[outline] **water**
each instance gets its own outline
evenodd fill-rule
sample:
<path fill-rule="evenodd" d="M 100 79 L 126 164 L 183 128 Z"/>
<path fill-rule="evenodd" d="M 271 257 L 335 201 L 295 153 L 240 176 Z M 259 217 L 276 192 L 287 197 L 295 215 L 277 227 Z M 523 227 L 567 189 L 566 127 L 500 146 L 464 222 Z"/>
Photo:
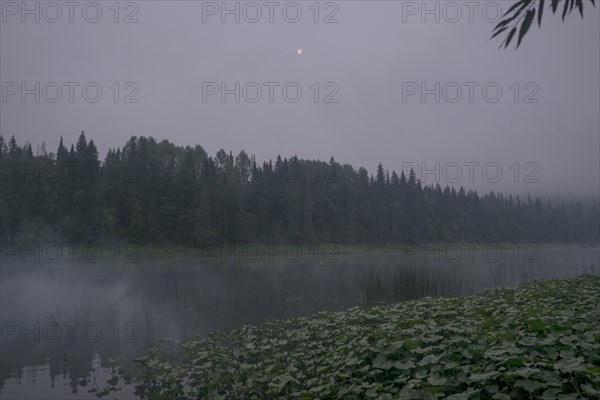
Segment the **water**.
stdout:
<path fill-rule="evenodd" d="M 515 285 L 528 280 L 572 276 L 584 273 L 600 273 L 599 248 L 539 248 L 503 249 L 500 256 L 496 248 L 461 250 L 438 248 L 414 248 L 408 253 L 359 254 L 335 255 L 315 262 L 314 257 L 304 257 L 295 262 L 278 259 L 255 263 L 184 258 L 142 261 L 138 263 L 90 263 L 75 261 L 58 264 L 46 263 L 2 262 L 0 288 L 2 335 L 0 355 L 0 399 L 93 399 L 111 376 L 111 368 L 100 366 L 111 359 L 119 358 L 125 367 L 149 345 L 168 338 L 177 340 L 263 321 L 268 318 L 283 318 L 309 315 L 322 310 L 344 310 L 348 308 L 408 299 L 428 295 L 458 296 L 472 294 L 485 288 L 500 285 Z M 119 381 L 122 391 L 110 394 L 109 398 L 135 399 L 133 385 Z"/>

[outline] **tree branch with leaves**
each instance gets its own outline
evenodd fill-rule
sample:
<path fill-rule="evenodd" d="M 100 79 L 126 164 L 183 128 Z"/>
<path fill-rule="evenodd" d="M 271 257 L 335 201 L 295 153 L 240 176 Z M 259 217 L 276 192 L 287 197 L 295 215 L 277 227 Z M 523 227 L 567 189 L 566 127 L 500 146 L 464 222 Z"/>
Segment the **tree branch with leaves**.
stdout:
<path fill-rule="evenodd" d="M 562 8 L 562 22 L 577 7 L 583 19 L 584 0 L 544 0 L 519 0 L 506 11 L 503 16 L 503 20 L 498 23 L 493 30 L 492 39 L 503 33 L 509 31 L 499 48 L 507 48 L 517 33 L 518 30 L 517 49 L 520 45 L 524 36 L 525 36 L 536 19 L 539 27 L 541 27 L 541 22 L 546 4 L 550 3 L 549 7 L 554 15 Z M 595 6 L 595 0 L 589 0 L 594 8 Z"/>

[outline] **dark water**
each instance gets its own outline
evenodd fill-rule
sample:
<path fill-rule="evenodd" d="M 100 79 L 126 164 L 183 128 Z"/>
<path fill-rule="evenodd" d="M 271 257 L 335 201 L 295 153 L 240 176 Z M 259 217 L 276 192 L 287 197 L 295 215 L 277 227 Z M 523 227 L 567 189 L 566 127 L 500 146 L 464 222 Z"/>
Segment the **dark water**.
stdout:
<path fill-rule="evenodd" d="M 600 273 L 599 248 L 541 248 L 526 246 L 514 250 L 496 247 L 457 250 L 450 247 L 414 248 L 408 253 L 333 255 L 317 260 L 308 255 L 295 262 L 279 259 L 250 263 L 232 260 L 225 262 L 186 258 L 144 261 L 137 263 L 93 263 L 78 261 L 58 263 L 4 262 L 1 267 L 0 300 L 2 331 L 0 358 L 0 399 L 96 399 L 94 389 L 102 388 L 111 374 L 100 365 L 111 358 L 120 358 L 124 366 L 141 354 L 145 346 L 166 338 L 180 339 L 262 321 L 268 318 L 282 318 L 309 315 L 322 310 L 338 310 L 429 295 L 455 296 L 472 294 L 487 287 L 518 284 L 528 280 L 573 276 L 584 273 Z M 108 398 L 135 399 L 133 386 L 121 383 L 122 391 L 110 394 Z"/>

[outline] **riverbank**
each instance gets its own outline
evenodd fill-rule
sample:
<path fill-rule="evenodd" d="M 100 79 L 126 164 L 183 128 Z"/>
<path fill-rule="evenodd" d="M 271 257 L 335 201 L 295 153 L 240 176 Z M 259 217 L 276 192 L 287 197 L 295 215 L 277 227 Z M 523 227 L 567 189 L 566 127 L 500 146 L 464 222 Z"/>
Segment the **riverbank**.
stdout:
<path fill-rule="evenodd" d="M 0 249 L 0 259 L 4 262 L 52 263 L 82 261 L 88 263 L 137 263 L 144 260 L 155 260 L 175 258 L 194 258 L 202 261 L 247 263 L 270 262 L 278 261 L 291 262 L 306 260 L 316 263 L 336 263 L 338 256 L 354 254 L 376 255 L 381 254 L 402 253 L 406 255 L 420 255 L 423 259 L 440 258 L 454 262 L 462 256 L 470 258 L 473 254 L 477 253 L 492 261 L 504 251 L 512 252 L 516 259 L 531 260 L 540 249 L 549 248 L 597 248 L 599 243 L 520 243 L 498 242 L 483 243 L 465 242 L 409 242 L 372 245 L 368 244 L 356 245 L 341 244 L 330 242 L 315 242 L 310 244 L 293 242 L 256 242 L 232 244 L 228 243 L 208 243 L 197 246 L 146 244 L 133 241 L 111 241 L 106 239 L 98 241 L 89 240 L 78 242 L 60 240 L 51 242 L 2 242 Z"/>
<path fill-rule="evenodd" d="M 183 351 L 180 359 L 165 355 L 165 347 L 151 349 L 147 355 L 139 359 L 138 392 L 143 398 L 164 399 L 208 398 L 274 398 L 323 399 L 348 398 L 408 399 L 433 398 L 464 399 L 595 398 L 600 396 L 600 311 L 598 304 L 600 275 L 587 275 L 569 279 L 532 282 L 519 287 L 490 289 L 478 295 L 460 298 L 427 298 L 368 309 L 353 309 L 343 312 L 324 312 L 310 317 L 268 322 L 231 331 L 217 333 L 207 339 L 194 339 L 170 349 L 167 353 Z"/>
<path fill-rule="evenodd" d="M 450 253 L 458 251 L 466 252 L 476 249 L 487 249 L 491 254 L 498 249 L 505 250 L 519 249 L 530 252 L 540 248 L 589 247 L 598 247 L 598 243 L 509 243 L 497 242 L 483 243 L 461 242 L 441 242 L 421 243 L 411 242 L 374 245 L 367 244 L 357 245 L 340 244 L 331 242 L 316 242 L 312 244 L 289 242 L 278 242 L 268 243 L 259 242 L 253 243 L 230 244 L 226 243 L 208 243 L 204 246 L 150 245 L 135 245 L 130 247 L 132 252 L 148 259 L 183 257 L 198 257 L 215 259 L 231 260 L 237 258 L 250 260 L 254 257 L 265 258 L 276 256 L 293 259 L 299 256 L 316 257 L 321 261 L 330 259 L 336 255 L 349 254 L 379 254 L 405 252 L 414 254 L 423 253 L 441 252 Z"/>

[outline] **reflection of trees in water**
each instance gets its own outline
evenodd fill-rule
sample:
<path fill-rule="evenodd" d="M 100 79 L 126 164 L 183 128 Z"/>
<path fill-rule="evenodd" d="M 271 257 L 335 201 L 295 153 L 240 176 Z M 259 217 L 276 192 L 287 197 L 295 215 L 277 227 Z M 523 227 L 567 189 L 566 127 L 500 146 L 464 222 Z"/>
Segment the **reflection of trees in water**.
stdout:
<path fill-rule="evenodd" d="M 145 266 L 139 266 L 144 271 L 128 272 L 112 268 L 83 272 L 87 266 L 45 266 L 42 275 L 52 288 L 51 292 L 64 295 L 61 300 L 41 293 L 36 299 L 44 312 L 31 311 L 32 304 L 2 305 L 12 309 L 12 320 L 40 318 L 40 331 L 48 324 L 57 324 L 62 330 L 62 338 L 54 344 L 42 337 L 37 342 L 33 334 L 20 341 L 20 331 L 3 345 L 0 375 L 0 388 L 14 377 L 17 385 L 34 382 L 45 373 L 50 376 L 51 388 L 58 381 L 67 381 L 74 394 L 89 390 L 93 385 L 90 373 L 96 368 L 95 357 L 100 354 L 104 362 L 109 358 L 119 358 L 128 366 L 133 358 L 141 354 L 144 347 L 166 337 L 184 338 L 196 334 L 207 335 L 214 331 L 237 328 L 245 324 L 258 323 L 270 317 L 280 318 L 306 315 L 325 309 L 336 310 L 348 307 L 338 299 L 348 298 L 347 273 L 343 266 L 335 265 L 333 269 L 304 262 L 292 265 L 246 265 L 177 267 L 172 265 L 150 270 Z M 82 326 L 88 322 L 98 323 L 102 330 L 102 338 L 96 343 L 88 343 L 81 335 Z M 21 293 L 33 293 L 31 279 L 20 271 L 13 271 L 20 278 L 9 282 L 3 281 L 3 285 L 16 286 Z M 127 287 L 126 296 L 115 303 L 111 286 L 116 282 Z M 91 288 L 81 287 L 81 296 L 66 292 L 71 286 L 70 280 Z M 74 340 L 69 341 L 66 323 L 77 323 Z M 75 275 L 61 288 L 52 287 L 66 275 Z M 124 328 L 131 323 L 135 324 L 135 335 L 131 337 L 132 331 Z M 31 277 L 39 271 L 27 270 Z M 27 321 L 27 326 L 33 326 L 36 321 Z M 135 339 L 135 343 L 127 343 L 128 338 Z"/>
<path fill-rule="evenodd" d="M 133 352 L 129 351 L 122 351 L 123 347 L 108 340 L 104 340 L 95 344 L 43 343 L 32 343 L 10 342 L 3 345 L 2 357 L 0 371 L 0 389 L 13 378 L 17 385 L 35 383 L 40 376 L 48 375 L 50 379 L 50 387 L 54 388 L 57 381 L 67 382 L 73 394 L 93 388 L 92 373 L 99 368 L 99 363 L 107 361 L 111 357 L 121 357 L 124 366 L 131 363 Z"/>
<path fill-rule="evenodd" d="M 26 385 L 37 382 L 39 377 L 49 377 L 50 387 L 54 389 L 57 381 L 67 383 L 74 394 L 94 387 L 93 376 L 98 374 L 100 363 L 105 363 L 111 358 L 120 358 L 124 366 L 131 365 L 132 359 L 140 353 L 147 341 L 148 326 L 141 321 L 136 322 L 138 313 L 135 308 L 129 321 L 117 320 L 123 313 L 119 314 L 109 307 L 104 307 L 102 315 L 98 315 L 95 300 L 86 305 L 80 298 L 77 302 L 85 305 L 73 315 L 69 315 L 53 301 L 53 312 L 32 313 L 29 309 L 20 314 L 5 304 L 1 305 L 12 311 L 12 320 L 16 320 L 15 315 L 21 315 L 22 321 L 2 320 L 2 356 L 0 362 L 0 390 L 13 379 L 16 385 Z M 38 320 L 31 320 L 36 316 L 43 317 Z"/>
<path fill-rule="evenodd" d="M 463 270 L 458 266 L 436 265 L 424 263 L 413 264 L 409 263 L 398 263 L 393 266 L 374 268 L 369 267 L 361 269 L 357 275 L 357 280 L 362 291 L 365 304 L 370 306 L 414 299 L 427 296 L 459 296 L 465 293 L 465 289 L 473 286 L 471 282 L 466 282 L 471 277 L 462 274 Z"/>
<path fill-rule="evenodd" d="M 357 269 L 356 278 L 364 303 L 369 306 L 409 300 L 427 296 L 459 296 L 472 294 L 486 288 L 501 286 L 514 286 L 534 280 L 555 278 L 563 276 L 572 276 L 584 273 L 600 273 L 597 248 L 590 251 L 581 251 L 570 249 L 549 249 L 536 249 L 537 257 L 530 257 L 534 253 L 528 250 L 525 255 L 511 249 L 504 251 L 498 259 L 493 261 L 487 260 L 480 256 L 460 262 L 432 262 L 418 255 L 412 255 L 394 263 L 370 263 Z M 429 254 L 432 259 L 436 255 Z"/>

